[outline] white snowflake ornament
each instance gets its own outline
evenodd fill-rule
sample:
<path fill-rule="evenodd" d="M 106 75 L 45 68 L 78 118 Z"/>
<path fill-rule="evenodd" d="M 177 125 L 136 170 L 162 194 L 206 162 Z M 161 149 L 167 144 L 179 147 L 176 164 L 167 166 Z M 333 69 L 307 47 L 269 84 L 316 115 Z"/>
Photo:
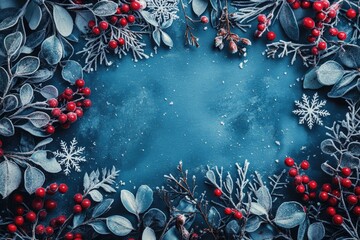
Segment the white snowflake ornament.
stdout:
<path fill-rule="evenodd" d="M 295 101 L 295 105 L 299 108 L 295 110 L 292 112 L 296 115 L 300 116 L 299 120 L 299 124 L 303 124 L 306 122 L 307 126 L 308 124 L 309 129 L 312 129 L 313 125 L 317 124 L 322 126 L 323 124 L 321 117 L 325 117 L 330 115 L 330 113 L 326 110 L 321 108 L 325 106 L 326 102 L 326 100 L 319 101 L 317 92 L 312 97 L 311 102 L 307 95 L 303 94 L 302 99 L 302 101 Z"/>
<path fill-rule="evenodd" d="M 61 140 L 60 144 L 61 150 L 62 151 L 57 150 L 54 154 L 56 158 L 60 158 L 60 160 L 58 161 L 60 165 L 64 165 L 64 170 L 65 175 L 69 175 L 71 173 L 71 169 L 73 169 L 77 172 L 80 172 L 81 170 L 79 163 L 84 162 L 86 162 L 86 160 L 84 156 L 83 156 L 85 148 L 86 147 L 80 147 L 76 146 L 78 143 L 75 137 L 70 143 L 70 144 L 69 148 L 65 141 Z"/>

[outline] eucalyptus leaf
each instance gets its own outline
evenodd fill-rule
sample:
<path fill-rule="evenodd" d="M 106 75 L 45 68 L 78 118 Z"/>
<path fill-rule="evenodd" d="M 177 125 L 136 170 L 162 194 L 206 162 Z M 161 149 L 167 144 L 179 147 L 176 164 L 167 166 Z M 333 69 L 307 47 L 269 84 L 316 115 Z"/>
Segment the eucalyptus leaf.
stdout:
<path fill-rule="evenodd" d="M 85 212 L 81 212 L 83 213 L 77 214 L 75 215 L 73 219 L 73 228 L 75 228 L 79 226 L 79 225 L 83 223 L 86 217 L 86 213 Z"/>
<path fill-rule="evenodd" d="M 9 80 L 9 76 L 5 69 L 2 67 L 0 67 L 0 92 L 4 92 L 8 84 Z"/>
<path fill-rule="evenodd" d="M 0 194 L 1 194 L 3 198 L 5 198 L 15 190 L 18 188 L 21 182 L 22 178 L 22 174 L 20 169 L 18 165 L 11 161 L 5 160 L 0 163 Z"/>
<path fill-rule="evenodd" d="M 303 240 L 305 237 L 307 230 L 307 229 L 310 224 L 310 222 L 308 218 L 307 218 L 302 222 L 304 223 L 301 223 L 298 229 L 297 238 L 297 240 Z"/>
<path fill-rule="evenodd" d="M 47 85 L 42 88 L 41 88 L 40 92 L 43 97 L 47 99 L 55 98 L 58 97 L 58 90 L 55 86 L 51 85 Z"/>
<path fill-rule="evenodd" d="M 73 84 L 75 84 L 75 81 L 78 79 L 82 79 L 83 77 L 83 71 L 81 65 L 77 62 L 73 60 L 68 60 L 62 70 L 62 75 L 63 79 Z"/>
<path fill-rule="evenodd" d="M 45 38 L 46 34 L 46 30 L 45 29 L 41 29 L 41 30 L 34 32 L 27 36 L 26 40 L 25 45 L 26 46 L 32 49 L 36 48 L 38 46 L 42 43 Z"/>
<path fill-rule="evenodd" d="M 22 58 L 16 65 L 15 75 L 20 76 L 24 76 L 33 74 L 38 69 L 40 65 L 40 61 L 38 57 L 30 56 L 26 56 Z"/>
<path fill-rule="evenodd" d="M 100 220 L 96 220 L 89 223 L 89 224 L 94 230 L 96 232 L 103 235 L 108 234 L 110 234 L 111 233 L 107 226 L 105 222 Z"/>
<path fill-rule="evenodd" d="M 156 235 L 153 229 L 152 229 L 148 227 L 146 227 L 143 232 L 142 237 L 142 239 L 151 240 L 156 240 Z"/>
<path fill-rule="evenodd" d="M 50 173 L 57 173 L 61 171 L 62 170 L 60 164 L 57 162 L 55 157 L 53 153 L 49 151 L 43 150 L 37 150 L 39 151 L 35 151 L 29 159 L 31 161 L 36 164 L 40 166 L 46 171 Z"/>
<path fill-rule="evenodd" d="M 66 9 L 59 5 L 54 4 L 53 7 L 53 16 L 56 28 L 61 35 L 65 37 L 69 36 L 72 33 L 73 29 L 73 24 L 74 26 L 73 20 L 71 16 Z"/>
<path fill-rule="evenodd" d="M 283 2 L 279 15 L 279 20 L 282 27 L 282 28 L 287 36 L 292 40 L 297 41 L 299 40 L 299 28 L 296 17 L 295 16 L 292 8 L 291 8 L 289 3 L 285 2 Z"/>
<path fill-rule="evenodd" d="M 165 32 L 161 30 L 161 38 L 165 45 L 166 45 L 171 48 L 172 46 L 173 48 L 173 42 L 170 36 Z"/>
<path fill-rule="evenodd" d="M 42 12 L 40 6 L 33 1 L 30 1 L 27 7 L 25 15 L 25 19 L 27 20 L 29 27 L 31 30 L 35 30 L 39 25 L 41 21 L 42 17 Z"/>
<path fill-rule="evenodd" d="M 228 173 L 225 179 L 225 186 L 228 192 L 231 194 L 233 190 L 233 185 L 234 187 L 233 181 L 231 177 L 230 173 Z"/>
<path fill-rule="evenodd" d="M 251 239 L 271 240 L 275 239 L 275 236 L 277 236 L 277 233 L 275 229 L 269 224 L 261 224 L 261 225 L 256 231 L 249 233 Z"/>
<path fill-rule="evenodd" d="M 332 139 L 326 139 L 322 141 L 320 147 L 323 153 L 329 154 L 330 155 L 336 152 L 337 152 L 337 150 L 334 143 Z"/>
<path fill-rule="evenodd" d="M 35 127 L 31 122 L 26 122 L 26 123 L 21 125 L 17 125 L 16 127 L 21 129 L 33 135 L 34 136 L 41 137 L 45 137 L 49 135 L 43 130 L 43 129 Z"/>
<path fill-rule="evenodd" d="M 209 1 L 207 0 L 193 0 L 192 3 L 192 9 L 197 16 L 199 16 L 204 13 L 207 8 Z"/>
<path fill-rule="evenodd" d="M 134 229 L 130 221 L 127 219 L 121 216 L 117 215 L 114 215 L 107 218 L 106 219 L 106 223 L 108 228 L 114 235 L 119 236 L 125 236 L 129 234 Z"/>
<path fill-rule="evenodd" d="M 141 185 L 138 189 L 136 195 L 135 201 L 136 211 L 138 213 L 144 213 L 151 205 L 153 201 L 153 192 L 151 188 L 149 186 L 145 185 Z"/>
<path fill-rule="evenodd" d="M 133 214 L 137 214 L 137 208 L 136 204 L 135 197 L 130 191 L 126 190 L 121 190 L 120 197 L 121 201 L 124 206 L 126 210 Z"/>
<path fill-rule="evenodd" d="M 317 79 L 317 75 L 316 71 L 318 70 L 318 67 L 312 67 L 310 71 L 305 74 L 303 84 L 303 88 L 306 89 L 318 89 L 322 87 L 323 86 Z"/>
<path fill-rule="evenodd" d="M 5 8 L 7 9 L 2 9 L 2 13 L 0 16 L 0 31 L 2 31 L 9 28 L 14 26 L 18 21 L 21 15 L 20 12 L 21 10 L 13 8 Z"/>
<path fill-rule="evenodd" d="M 12 136 L 15 134 L 14 126 L 13 125 L 10 119 L 9 119 L 5 117 L 0 120 L 0 135 L 7 137 Z"/>
<path fill-rule="evenodd" d="M 101 202 L 103 199 L 103 195 L 97 190 L 95 189 L 91 191 L 90 190 L 89 194 L 93 200 L 93 201 L 97 202 Z"/>
<path fill-rule="evenodd" d="M 150 12 L 143 10 L 140 12 L 143 17 L 145 20 L 147 22 L 155 27 L 158 27 L 159 25 L 157 21 L 156 21 L 154 17 Z"/>
<path fill-rule="evenodd" d="M 12 94 L 8 95 L 4 98 L 3 103 L 3 110 L 6 112 L 12 111 L 16 109 L 18 106 L 18 100 L 16 96 Z"/>
<path fill-rule="evenodd" d="M 30 84 L 26 83 L 20 89 L 20 98 L 22 105 L 24 105 L 28 104 L 32 101 L 33 97 L 33 89 Z"/>
<path fill-rule="evenodd" d="M 61 45 L 63 49 L 63 53 L 62 58 L 63 59 L 69 60 L 72 56 L 74 53 L 74 49 L 72 45 L 66 38 L 62 37 L 58 38 L 60 39 Z"/>
<path fill-rule="evenodd" d="M 267 215 L 268 213 L 268 211 L 260 204 L 256 202 L 251 202 L 250 207 L 250 211 L 251 213 L 259 216 L 263 215 Z"/>
<path fill-rule="evenodd" d="M 335 174 L 335 171 L 332 169 L 328 163 L 328 161 L 324 162 L 321 164 L 321 169 L 327 174 L 331 176 Z"/>
<path fill-rule="evenodd" d="M 272 198 L 270 193 L 267 187 L 266 186 L 262 186 L 261 185 L 255 193 L 255 194 L 257 198 L 258 203 L 265 208 L 265 209 L 268 213 L 271 209 L 272 207 Z"/>
<path fill-rule="evenodd" d="M 356 45 L 349 44 L 342 46 L 342 47 L 339 52 L 339 58 L 343 65 L 349 68 L 356 69 L 360 67 L 360 47 Z"/>
<path fill-rule="evenodd" d="M 305 220 L 306 214 L 304 210 L 302 205 L 294 201 L 289 201 L 291 202 L 284 202 L 278 207 L 274 221 L 276 225 L 280 227 L 287 228 L 291 228 L 295 227 L 299 225 Z"/>
<path fill-rule="evenodd" d="M 229 239 L 237 239 L 233 237 L 236 235 L 237 235 L 240 229 L 240 227 L 237 221 L 235 220 L 230 220 L 232 221 L 228 222 L 225 228 L 225 231 L 228 236 Z"/>
<path fill-rule="evenodd" d="M 257 230 L 260 226 L 262 222 L 262 221 L 259 216 L 254 215 L 250 217 L 249 217 L 246 222 L 245 229 L 246 232 L 253 232 Z"/>
<path fill-rule="evenodd" d="M 182 238 L 179 232 L 175 227 L 174 225 L 173 227 L 172 227 L 168 230 L 166 231 L 165 235 L 164 235 L 162 240 L 182 240 Z"/>
<path fill-rule="evenodd" d="M 92 12 L 97 16 L 103 17 L 104 16 L 108 16 L 112 15 L 116 13 L 116 10 L 118 6 L 115 2 L 103 0 L 104 1 L 100 1 L 95 4 L 92 9 Z"/>
<path fill-rule="evenodd" d="M 360 167 L 360 162 L 359 158 L 354 156 L 350 153 L 349 152 L 345 152 L 342 156 L 342 159 L 340 165 L 342 167 L 349 167 L 355 169 Z"/>
<path fill-rule="evenodd" d="M 208 221 L 211 226 L 216 229 L 219 228 L 219 227 L 221 223 L 221 216 L 217 209 L 216 208 L 212 206 L 209 210 L 208 215 Z"/>
<path fill-rule="evenodd" d="M 344 75 L 341 80 L 336 83 L 328 94 L 328 97 L 335 98 L 342 97 L 351 90 L 356 87 L 357 83 L 356 78 L 360 75 L 356 72 L 351 72 L 351 73 Z"/>
<path fill-rule="evenodd" d="M 34 111 L 36 112 L 33 112 L 28 115 L 27 114 L 27 119 L 36 127 L 41 128 L 45 126 L 49 123 L 50 119 L 50 117 L 47 113 L 39 111 Z"/>
<path fill-rule="evenodd" d="M 316 223 L 312 223 L 308 228 L 307 234 L 308 240 L 320 240 L 324 238 L 325 236 L 325 228 L 323 224 L 324 223 L 318 222 L 314 222 Z"/>
<path fill-rule="evenodd" d="M 37 143 L 37 145 L 33 148 L 36 149 L 37 149 L 47 145 L 48 144 L 49 144 L 54 140 L 51 138 L 47 138 Z"/>
<path fill-rule="evenodd" d="M 41 54 L 44 58 L 47 63 L 51 65 L 54 65 L 58 63 L 61 59 L 63 54 L 63 49 L 60 40 L 54 35 L 52 35 L 44 40 L 41 46 Z"/>
<path fill-rule="evenodd" d="M 217 186 L 215 173 L 214 172 L 213 170 L 208 170 L 206 173 L 206 177 L 213 185 Z"/>
<path fill-rule="evenodd" d="M 76 14 L 75 20 L 75 24 L 79 30 L 80 32 L 85 34 L 88 33 L 89 28 L 88 26 L 88 22 L 91 20 L 95 19 L 95 17 L 91 11 L 78 11 Z"/>
<path fill-rule="evenodd" d="M 111 206 L 114 201 L 114 199 L 106 199 L 104 200 L 95 206 L 92 213 L 92 217 L 95 218 L 96 218 L 102 215 L 108 211 L 111 207 Z"/>
<path fill-rule="evenodd" d="M 48 69 L 39 69 L 33 74 L 29 76 L 28 83 L 41 83 L 46 81 L 52 78 L 53 76 L 53 71 L 52 71 Z"/>
<path fill-rule="evenodd" d="M 23 35 L 21 32 L 17 31 L 18 32 L 11 33 L 5 37 L 4 42 L 4 46 L 6 50 L 8 56 L 12 56 L 20 49 L 23 39 Z"/>
<path fill-rule="evenodd" d="M 161 230 L 166 224 L 166 215 L 160 210 L 156 208 L 151 208 L 144 214 L 143 219 L 143 223 L 145 227 L 150 227 L 156 230 Z"/>
<path fill-rule="evenodd" d="M 332 85 L 339 81 L 343 76 L 344 74 L 344 70 L 342 66 L 338 63 L 332 60 L 329 60 L 320 66 L 316 72 L 319 83 L 323 85 L 328 86 Z"/>
<path fill-rule="evenodd" d="M 157 46 L 160 46 L 161 38 L 160 30 L 159 29 L 155 29 L 152 33 L 152 37 L 155 42 Z"/>
<path fill-rule="evenodd" d="M 44 184 L 45 180 L 45 176 L 44 173 L 37 168 L 36 167 L 28 166 L 24 174 L 24 185 L 26 190 L 29 194 L 33 194 L 36 190 L 36 189 L 40 187 Z"/>

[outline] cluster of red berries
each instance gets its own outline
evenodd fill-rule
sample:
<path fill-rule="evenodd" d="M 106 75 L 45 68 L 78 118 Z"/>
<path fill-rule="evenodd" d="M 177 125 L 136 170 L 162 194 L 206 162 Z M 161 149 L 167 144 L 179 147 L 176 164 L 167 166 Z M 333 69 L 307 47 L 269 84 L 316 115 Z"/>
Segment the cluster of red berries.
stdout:
<path fill-rule="evenodd" d="M 85 82 L 82 78 L 75 81 L 75 86 L 77 87 L 76 92 L 70 88 L 66 88 L 63 93 L 59 95 L 57 99 L 53 98 L 48 100 L 48 106 L 52 109 L 51 112 L 52 117 L 56 119 L 59 124 L 64 128 L 69 128 L 71 124 L 77 121 L 77 119 L 83 116 L 83 108 L 89 108 L 92 104 L 91 100 L 86 98 L 91 94 L 91 89 L 85 86 Z M 55 131 L 55 127 L 50 123 L 46 128 L 46 132 L 49 134 L 53 134 Z"/>
<path fill-rule="evenodd" d="M 133 0 L 129 3 L 131 4 L 122 3 L 117 9 L 115 14 L 111 16 L 106 19 L 102 20 L 97 24 L 96 20 L 91 20 L 88 22 L 88 26 L 91 30 L 92 34 L 97 36 L 102 33 L 106 33 L 109 28 L 109 22 L 113 26 L 122 27 L 126 27 L 130 24 L 135 23 L 136 19 L 135 12 L 139 11 L 142 7 L 139 1 Z M 110 39 L 107 46 L 111 49 L 116 49 L 117 47 L 121 47 L 125 45 L 125 39 L 121 37 L 117 39 L 114 38 L 114 36 L 110 36 Z"/>
<path fill-rule="evenodd" d="M 51 239 L 50 236 L 54 235 L 55 231 L 62 227 L 68 219 L 64 214 L 50 219 L 47 226 L 40 223 L 46 221 L 48 213 L 56 209 L 58 205 L 56 201 L 50 197 L 56 193 L 65 194 L 68 190 L 68 186 L 63 183 L 59 184 L 53 183 L 45 188 L 41 187 L 36 190 L 31 202 L 29 203 L 25 202 L 24 194 L 17 193 L 13 195 L 13 199 L 16 204 L 14 217 L 13 222 L 7 225 L 7 229 L 9 233 L 15 233 L 20 227 L 21 231 L 31 235 L 34 228 L 37 239 L 44 237 L 46 239 Z M 80 213 L 83 209 L 88 209 L 91 205 L 91 201 L 88 199 L 84 199 L 81 194 L 77 193 L 74 197 L 75 204 L 73 211 L 75 213 Z M 62 239 L 69 240 L 82 240 L 83 238 L 82 234 L 80 233 L 67 232 Z M 80 206 L 80 211 L 78 206 L 78 205 Z"/>
<path fill-rule="evenodd" d="M 343 217 L 338 213 L 336 208 L 343 197 L 351 211 L 356 217 L 360 217 L 360 205 L 358 204 L 360 201 L 360 186 L 354 186 L 350 178 L 352 171 L 350 168 L 346 167 L 342 168 L 339 172 L 339 176 L 335 176 L 333 179 L 332 184 L 328 183 L 323 184 L 318 195 L 316 191 L 318 185 L 316 181 L 312 180 L 306 175 L 300 175 L 299 170 L 307 170 L 310 166 L 309 162 L 305 160 L 301 162 L 299 166 L 295 163 L 294 159 L 287 157 L 285 160 L 285 165 L 290 167 L 288 173 L 290 177 L 294 178 L 294 184 L 298 193 L 302 195 L 302 200 L 305 202 L 311 201 L 319 200 L 324 204 L 328 204 L 325 213 L 331 217 L 334 224 L 339 225 L 343 223 Z"/>
<path fill-rule="evenodd" d="M 267 40 L 271 41 L 275 40 L 276 36 L 275 32 L 271 31 L 268 31 L 268 28 L 271 23 L 271 19 L 266 17 L 264 14 L 260 14 L 259 16 L 258 14 L 257 20 L 258 22 L 257 29 L 255 32 L 255 36 L 257 37 L 261 37 L 267 30 L 267 32 L 266 36 Z"/>
<path fill-rule="evenodd" d="M 242 212 L 236 209 L 231 208 L 227 207 L 224 209 L 224 213 L 227 215 L 233 215 L 234 218 L 239 220 L 243 218 L 243 216 Z M 214 191 L 214 195 L 217 197 L 221 197 L 222 195 L 222 190 L 218 188 L 217 187 Z"/>

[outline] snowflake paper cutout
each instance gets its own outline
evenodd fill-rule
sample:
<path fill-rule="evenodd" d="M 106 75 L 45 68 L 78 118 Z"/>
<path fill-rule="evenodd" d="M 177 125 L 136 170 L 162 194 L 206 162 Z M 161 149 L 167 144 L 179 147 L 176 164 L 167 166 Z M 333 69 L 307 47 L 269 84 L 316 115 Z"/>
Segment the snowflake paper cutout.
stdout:
<path fill-rule="evenodd" d="M 171 19 L 174 20 L 178 18 L 177 13 L 179 11 L 178 6 L 178 0 L 146 0 L 147 6 L 151 13 L 158 22 L 161 23 L 166 22 Z"/>
<path fill-rule="evenodd" d="M 84 154 L 85 147 L 78 147 L 77 145 L 78 143 L 75 137 L 70 143 L 70 144 L 69 148 L 65 141 L 61 140 L 60 144 L 61 150 L 62 151 L 58 151 L 54 152 L 55 157 L 57 157 L 61 159 L 59 162 L 60 165 L 64 165 L 65 169 L 63 170 L 65 174 L 65 175 L 69 175 L 72 171 L 69 169 L 73 169 L 77 172 L 78 172 L 82 171 L 79 165 L 80 162 L 86 162 L 85 156 L 81 156 Z"/>
<path fill-rule="evenodd" d="M 315 93 L 312 98 L 311 103 L 309 98 L 307 95 L 303 94 L 302 98 L 302 102 L 298 101 L 295 101 L 295 105 L 299 108 L 295 110 L 294 109 L 293 113 L 299 116 L 301 116 L 299 119 L 299 124 L 303 124 L 306 122 L 307 126 L 308 124 L 309 129 L 312 129 L 313 125 L 316 124 L 322 126 L 323 124 L 321 117 L 325 117 L 330 115 L 330 113 L 326 110 L 321 108 L 325 106 L 327 100 L 319 101 L 317 92 Z"/>

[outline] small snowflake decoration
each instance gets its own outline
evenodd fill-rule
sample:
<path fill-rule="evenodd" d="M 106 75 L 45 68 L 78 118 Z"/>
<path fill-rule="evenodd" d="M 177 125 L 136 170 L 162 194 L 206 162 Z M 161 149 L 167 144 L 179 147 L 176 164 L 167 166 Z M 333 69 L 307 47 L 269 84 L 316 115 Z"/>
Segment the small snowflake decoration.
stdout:
<path fill-rule="evenodd" d="M 298 101 L 295 101 L 295 105 L 299 108 L 295 110 L 292 112 L 296 115 L 301 116 L 299 119 L 299 124 L 303 124 L 306 122 L 307 126 L 308 124 L 309 129 L 312 129 L 313 125 L 317 124 L 322 126 L 323 124 L 321 117 L 325 117 L 330 115 L 330 113 L 326 110 L 321 108 L 325 106 L 327 100 L 319 101 L 317 92 L 315 93 L 312 98 L 311 103 L 309 98 L 307 95 L 303 94 L 302 98 L 302 102 Z"/>
<path fill-rule="evenodd" d="M 65 175 L 69 175 L 71 171 L 70 169 L 74 169 L 77 173 L 78 172 L 82 171 L 79 165 L 80 162 L 86 162 L 85 156 L 81 156 L 84 154 L 85 147 L 79 147 L 75 145 L 79 144 L 75 138 L 70 142 L 70 146 L 68 147 L 65 141 L 61 140 L 60 147 L 61 145 L 61 151 L 58 151 L 58 149 L 55 153 L 54 151 L 55 157 L 60 158 L 60 162 L 59 160 L 60 165 L 64 165 L 65 169 L 63 170 L 65 174 Z"/>
<path fill-rule="evenodd" d="M 178 6 L 178 0 L 146 0 L 147 6 L 154 18 L 160 23 L 162 23 L 170 20 L 174 20 L 178 18 L 177 13 L 179 11 Z"/>

